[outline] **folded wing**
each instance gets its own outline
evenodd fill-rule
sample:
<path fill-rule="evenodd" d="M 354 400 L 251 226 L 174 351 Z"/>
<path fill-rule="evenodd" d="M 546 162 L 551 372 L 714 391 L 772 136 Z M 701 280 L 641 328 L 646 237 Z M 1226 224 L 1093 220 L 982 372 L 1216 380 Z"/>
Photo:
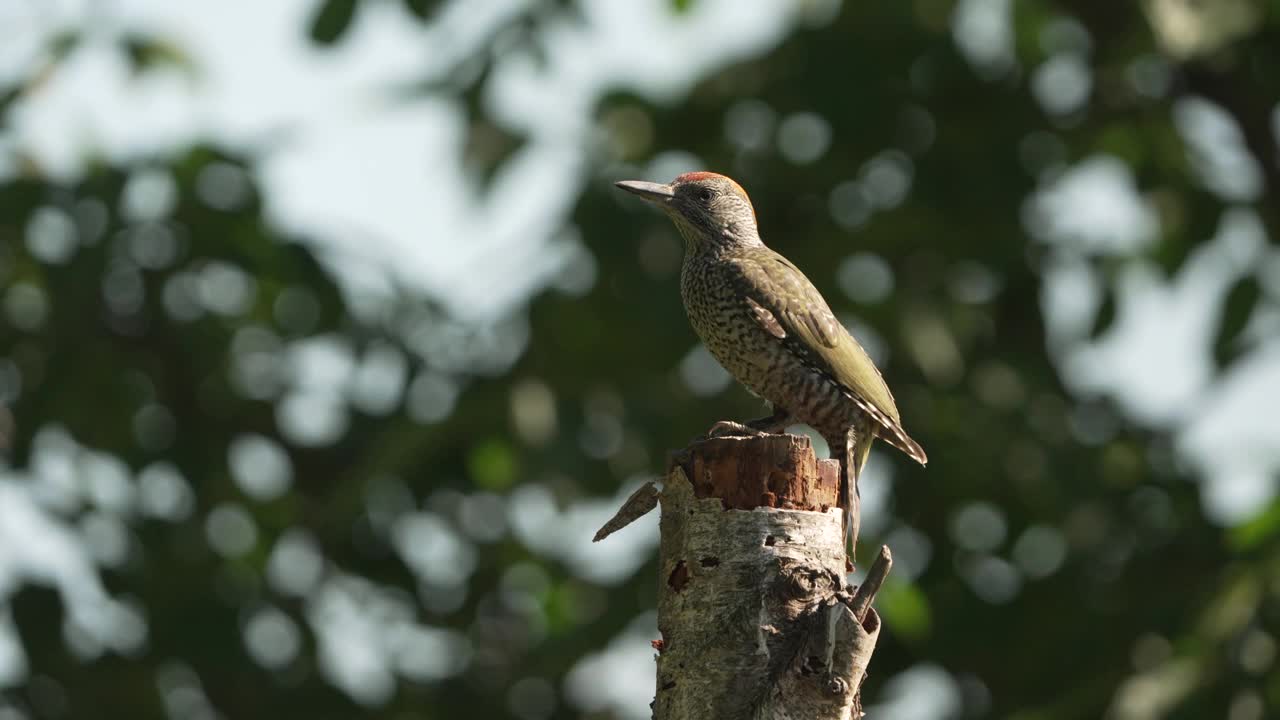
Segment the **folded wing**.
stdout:
<path fill-rule="evenodd" d="M 836 318 L 816 288 L 790 261 L 765 247 L 749 262 L 736 262 L 745 285 L 748 308 L 751 314 L 768 332 L 781 339 L 834 379 L 854 402 L 881 426 L 878 435 L 922 464 L 928 462 L 924 450 L 903 430 L 898 410 L 890 390 L 868 354 Z"/>

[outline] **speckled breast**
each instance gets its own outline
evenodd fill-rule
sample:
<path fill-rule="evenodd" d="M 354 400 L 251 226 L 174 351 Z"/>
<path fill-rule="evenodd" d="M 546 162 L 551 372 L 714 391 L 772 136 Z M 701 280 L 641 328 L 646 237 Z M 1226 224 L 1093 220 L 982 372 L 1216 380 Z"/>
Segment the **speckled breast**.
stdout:
<path fill-rule="evenodd" d="M 691 325 L 711 353 L 730 374 L 754 394 L 788 411 L 826 437 L 842 437 L 845 428 L 860 424 L 862 414 L 843 389 L 828 375 L 764 329 L 751 314 L 745 302 L 741 279 L 736 276 L 731 263 L 690 259 L 681 272 L 681 294 Z"/>
<path fill-rule="evenodd" d="M 775 354 L 781 349 L 778 343 L 753 321 L 747 312 L 740 291 L 726 267 L 714 262 L 691 261 L 685 264 L 681 277 L 681 295 L 692 327 L 714 357 L 740 382 L 757 395 L 772 400 L 767 391 L 770 370 L 776 363 Z"/>

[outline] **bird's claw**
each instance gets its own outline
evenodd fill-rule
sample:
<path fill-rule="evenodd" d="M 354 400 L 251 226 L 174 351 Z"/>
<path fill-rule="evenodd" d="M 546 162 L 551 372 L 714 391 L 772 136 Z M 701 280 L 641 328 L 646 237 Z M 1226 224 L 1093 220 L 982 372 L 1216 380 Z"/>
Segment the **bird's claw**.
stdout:
<path fill-rule="evenodd" d="M 732 421 L 719 421 L 710 428 L 707 434 L 707 438 L 734 437 L 758 437 L 770 434 L 764 431 L 745 424 Z"/>

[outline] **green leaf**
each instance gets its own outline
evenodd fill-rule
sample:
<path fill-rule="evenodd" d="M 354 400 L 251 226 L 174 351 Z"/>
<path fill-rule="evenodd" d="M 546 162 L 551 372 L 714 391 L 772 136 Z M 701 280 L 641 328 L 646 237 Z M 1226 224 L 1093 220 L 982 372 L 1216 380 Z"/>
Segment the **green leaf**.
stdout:
<path fill-rule="evenodd" d="M 1273 502 L 1268 508 L 1249 521 L 1230 530 L 1228 536 L 1229 545 L 1237 551 L 1247 551 L 1257 547 L 1266 541 L 1274 537 L 1280 536 L 1280 499 Z"/>
<path fill-rule="evenodd" d="M 74 50 L 78 47 L 82 39 L 80 33 L 70 31 L 57 34 L 49 41 L 48 48 L 50 52 L 56 60 L 62 60 Z"/>
<path fill-rule="evenodd" d="M 502 440 L 496 438 L 484 442 L 474 447 L 468 458 L 467 465 L 470 476 L 475 485 L 490 490 L 502 490 L 511 486 L 516 478 L 517 470 L 516 458 L 509 444 Z"/>
<path fill-rule="evenodd" d="M 1144 138 L 1132 125 L 1120 123 L 1114 123 L 1104 130 L 1097 142 L 1098 150 L 1118 157 L 1131 166 L 1140 166 L 1145 158 L 1145 149 Z"/>
<path fill-rule="evenodd" d="M 124 49 L 130 60 L 131 69 L 136 73 L 154 67 L 162 65 L 170 65 L 189 69 L 193 66 L 190 58 L 179 48 L 165 41 L 155 38 L 137 34 L 130 34 L 123 39 Z"/>
<path fill-rule="evenodd" d="M 1109 288 L 1104 288 L 1103 299 L 1090 331 L 1090 338 L 1097 339 L 1113 326 L 1116 315 L 1117 305 L 1115 292 Z"/>
<path fill-rule="evenodd" d="M 1223 305 L 1222 315 L 1214 347 L 1215 358 L 1220 368 L 1226 366 L 1239 352 L 1238 337 L 1250 320 L 1262 294 L 1260 285 L 1255 275 L 1250 275 L 1239 281 L 1230 291 Z"/>
<path fill-rule="evenodd" d="M 413 15 L 420 20 L 428 21 L 438 8 L 440 4 L 439 0 L 403 0 L 405 8 Z"/>
<path fill-rule="evenodd" d="M 359 0 L 327 0 L 319 9 L 312 19 L 309 31 L 311 39 L 319 45 L 330 45 L 338 41 L 349 28 L 354 18 Z"/>
<path fill-rule="evenodd" d="M 672 9 L 677 13 L 682 14 L 688 12 L 692 7 L 694 3 L 694 0 L 671 0 Z"/>
<path fill-rule="evenodd" d="M 891 579 L 878 594 L 877 607 L 888 625 L 892 626 L 895 632 L 911 640 L 923 640 L 929 635 L 931 624 L 931 611 L 928 599 L 918 587 L 906 582 L 896 582 Z"/>

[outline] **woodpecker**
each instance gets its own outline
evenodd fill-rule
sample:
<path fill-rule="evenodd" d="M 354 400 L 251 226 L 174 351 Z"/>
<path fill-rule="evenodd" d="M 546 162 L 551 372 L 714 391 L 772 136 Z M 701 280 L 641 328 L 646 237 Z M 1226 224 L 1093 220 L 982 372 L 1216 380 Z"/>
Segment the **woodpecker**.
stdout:
<path fill-rule="evenodd" d="M 686 243 L 681 275 L 681 295 L 690 323 L 709 351 L 738 382 L 773 406 L 773 415 L 744 423 L 720 421 L 711 428 L 711 436 L 771 434 L 797 422 L 809 425 L 827 441 L 831 452 L 841 465 L 839 499 L 851 559 L 858 534 L 858 481 L 874 439 L 880 437 L 922 465 L 928 461 L 924 450 L 903 428 L 893 396 L 871 358 L 837 319 L 817 289 L 794 264 L 762 243 L 752 202 L 739 183 L 712 171 L 682 174 L 669 184 L 623 180 L 616 185 L 660 208 L 674 223 Z"/>

